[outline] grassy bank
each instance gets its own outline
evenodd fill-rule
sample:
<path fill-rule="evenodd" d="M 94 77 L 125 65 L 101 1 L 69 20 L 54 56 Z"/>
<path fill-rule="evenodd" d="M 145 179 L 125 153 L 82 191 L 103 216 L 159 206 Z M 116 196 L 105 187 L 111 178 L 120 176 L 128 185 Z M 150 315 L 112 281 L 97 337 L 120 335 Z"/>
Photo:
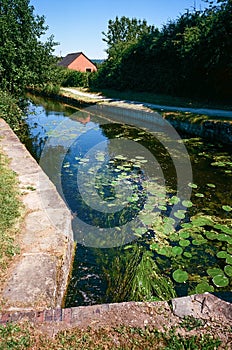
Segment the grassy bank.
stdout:
<path fill-rule="evenodd" d="M 161 94 L 157 94 L 145 92 L 121 91 L 105 89 L 106 90 L 101 90 L 100 94 L 110 98 L 116 98 L 122 100 L 128 100 L 133 101 L 144 102 L 154 104 L 169 106 L 187 107 L 194 108 L 210 108 L 214 109 L 216 108 L 220 109 L 231 110 L 232 105 L 220 103 L 215 101 L 203 100 L 197 100 L 189 98 L 179 97 L 169 95 Z M 88 91 L 91 92 L 96 92 L 94 91 Z"/>
<path fill-rule="evenodd" d="M 1 207 L 0 214 L 0 279 L 1 283 L 4 280 L 7 268 L 11 261 L 14 256 L 19 253 L 19 248 L 15 242 L 16 240 L 17 229 L 18 219 L 20 217 L 21 203 L 18 196 L 17 181 L 16 177 L 13 171 L 8 168 L 9 161 L 0 149 L 0 209 Z"/>
<path fill-rule="evenodd" d="M 205 334 L 191 335 L 187 335 L 188 329 L 182 329 L 187 334 L 181 335 L 173 329 L 164 333 L 154 329 L 148 329 L 124 327 L 112 328 L 112 327 L 96 329 L 91 329 L 85 330 L 75 329 L 67 331 L 61 331 L 53 338 L 43 335 L 39 331 L 28 325 L 20 326 L 9 324 L 6 327 L 0 326 L 0 349 L 41 349 L 45 350 L 60 349 L 76 349 L 80 350 L 93 349 L 97 350 L 110 349 L 112 350 L 121 349 L 127 350 L 131 349 L 135 350 L 150 349 L 182 350 L 186 349 L 191 350 L 207 350 L 226 349 L 219 339 Z"/>

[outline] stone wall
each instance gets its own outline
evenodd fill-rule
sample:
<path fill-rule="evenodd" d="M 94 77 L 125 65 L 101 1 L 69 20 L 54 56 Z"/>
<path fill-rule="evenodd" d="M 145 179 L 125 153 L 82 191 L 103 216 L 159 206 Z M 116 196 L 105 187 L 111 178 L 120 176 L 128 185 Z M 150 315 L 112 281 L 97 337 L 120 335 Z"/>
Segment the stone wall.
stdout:
<path fill-rule="evenodd" d="M 66 290 L 74 253 L 73 233 L 71 226 L 71 214 L 52 183 L 37 163 L 4 120 L 0 119 L 0 146 L 2 150 L 10 159 L 10 167 L 18 175 L 19 187 L 21 194 L 21 198 L 25 208 L 25 215 L 23 225 L 19 234 L 19 238 L 21 249 L 20 255 L 16 257 L 8 275 L 7 281 L 3 287 L 3 292 L 2 296 L 4 303 L 4 308 L 9 310 L 32 309 L 39 309 L 61 307 Z"/>

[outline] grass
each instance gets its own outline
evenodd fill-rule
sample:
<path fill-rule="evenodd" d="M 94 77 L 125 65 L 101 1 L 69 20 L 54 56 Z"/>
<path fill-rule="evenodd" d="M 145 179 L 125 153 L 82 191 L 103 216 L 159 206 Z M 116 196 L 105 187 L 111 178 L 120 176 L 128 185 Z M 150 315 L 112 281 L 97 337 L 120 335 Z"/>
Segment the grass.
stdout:
<path fill-rule="evenodd" d="M 15 324 L 7 324 L 6 327 L 0 325 L 0 350 L 14 349 L 21 350 L 27 349 L 48 350 L 64 349 L 71 350 L 89 350 L 93 349 L 98 350 L 109 349 L 113 350 L 119 349 L 130 350 L 128 349 L 139 350 L 147 349 L 186 350 L 215 350 L 219 348 L 221 341 L 208 335 L 186 336 L 185 337 L 172 330 L 162 333 L 155 329 L 144 328 L 146 329 L 125 327 L 112 328 L 103 328 L 95 329 L 89 328 L 86 330 L 74 329 L 66 331 L 60 331 L 55 337 L 51 338 L 41 333 L 28 324 L 19 326 Z"/>
<path fill-rule="evenodd" d="M 99 93 L 107 97 L 116 98 L 122 100 L 128 100 L 140 102 L 144 102 L 154 104 L 170 106 L 186 107 L 197 108 L 218 108 L 220 109 L 231 110 L 232 105 L 223 103 L 218 103 L 214 101 L 202 100 L 198 100 L 190 98 L 180 97 L 162 94 L 157 94 L 149 92 L 142 92 L 124 91 L 120 91 L 104 89 Z M 96 91 L 90 91 L 95 92 Z"/>
<path fill-rule="evenodd" d="M 5 274 L 7 268 L 13 256 L 19 253 L 19 248 L 16 244 L 15 241 L 17 230 L 16 224 L 17 218 L 20 218 L 21 203 L 18 196 L 17 181 L 16 176 L 13 171 L 9 169 L 8 164 L 8 160 L 4 154 L 0 151 L 0 209 L 1 207 L 0 214 L 0 281 L 3 281 Z"/>

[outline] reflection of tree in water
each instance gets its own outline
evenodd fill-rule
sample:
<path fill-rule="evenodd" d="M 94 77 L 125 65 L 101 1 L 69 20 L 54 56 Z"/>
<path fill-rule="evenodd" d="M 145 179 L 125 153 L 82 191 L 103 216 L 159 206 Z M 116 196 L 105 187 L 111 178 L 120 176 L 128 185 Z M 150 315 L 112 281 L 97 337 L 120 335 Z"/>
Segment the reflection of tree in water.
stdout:
<path fill-rule="evenodd" d="M 41 97 L 39 96 L 33 95 L 29 93 L 28 92 L 27 96 L 32 103 L 36 106 L 43 106 L 43 107 L 48 116 L 49 115 L 52 113 L 57 112 L 61 113 L 65 116 L 69 116 L 76 112 L 76 108 L 74 107 L 69 106 L 65 104 L 63 104 L 53 99 Z"/>

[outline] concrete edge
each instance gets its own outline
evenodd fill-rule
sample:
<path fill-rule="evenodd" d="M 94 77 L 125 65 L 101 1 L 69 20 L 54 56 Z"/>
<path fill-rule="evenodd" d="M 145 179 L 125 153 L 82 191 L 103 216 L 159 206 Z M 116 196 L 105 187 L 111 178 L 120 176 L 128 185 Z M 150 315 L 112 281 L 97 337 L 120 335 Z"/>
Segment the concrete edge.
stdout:
<path fill-rule="evenodd" d="M 10 168 L 17 174 L 22 201 L 26 212 L 22 229 L 19 236 L 21 252 L 11 267 L 11 271 L 10 276 L 4 286 L 2 295 L 4 308 L 10 310 L 18 310 L 31 308 L 40 309 L 61 307 L 66 290 L 74 254 L 74 249 L 73 234 L 71 224 L 72 217 L 70 212 L 61 198 L 53 184 L 8 125 L 4 120 L 0 119 L 0 146 L 3 151 L 10 160 Z"/>
<path fill-rule="evenodd" d="M 40 311 L 27 310 L 19 312 L 8 312 L 0 313 L 0 324 L 5 324 L 11 322 L 17 322 L 28 321 L 34 323 L 42 323 L 47 322 L 59 324 L 64 327 L 78 327 L 82 329 L 90 326 L 97 327 L 126 325 L 136 327 L 140 325 L 147 326 L 154 324 L 154 322 L 166 325 L 171 324 L 179 318 L 183 318 L 189 316 L 198 319 L 214 321 L 229 325 L 232 319 L 232 304 L 228 303 L 209 293 L 201 294 L 178 298 L 171 300 L 171 307 L 167 301 L 145 302 L 126 302 L 111 304 L 107 304 L 87 306 L 82 306 L 63 309 L 59 308 Z"/>

